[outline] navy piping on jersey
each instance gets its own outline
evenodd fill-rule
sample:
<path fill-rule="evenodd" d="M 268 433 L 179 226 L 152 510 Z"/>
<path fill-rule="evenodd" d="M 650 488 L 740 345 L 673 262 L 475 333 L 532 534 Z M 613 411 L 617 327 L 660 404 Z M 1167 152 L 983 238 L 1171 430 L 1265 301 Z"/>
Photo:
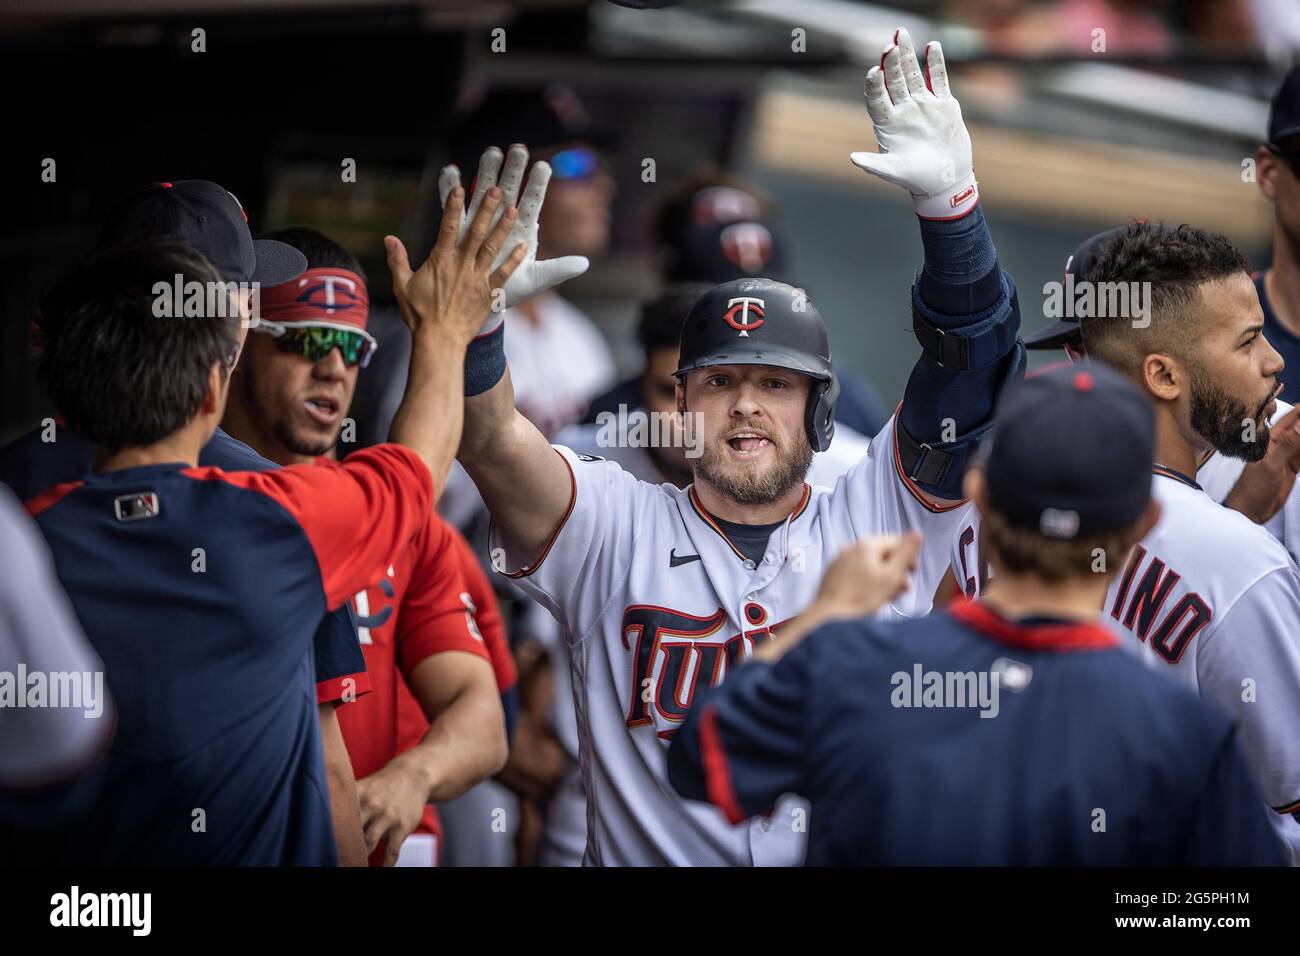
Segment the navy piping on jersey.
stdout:
<path fill-rule="evenodd" d="M 1152 469 L 1153 474 L 1167 477 L 1180 482 L 1197 490 L 1203 490 L 1201 486 L 1194 480 L 1186 475 L 1176 470 L 1155 462 Z"/>
<path fill-rule="evenodd" d="M 694 486 L 688 488 L 688 497 L 692 507 L 700 518 L 716 533 L 721 537 L 742 562 L 749 560 L 742 549 L 738 548 L 712 515 L 703 507 L 698 498 Z M 803 486 L 803 493 L 799 503 L 787 520 L 792 523 L 806 510 L 811 496 L 811 487 L 805 482 Z"/>

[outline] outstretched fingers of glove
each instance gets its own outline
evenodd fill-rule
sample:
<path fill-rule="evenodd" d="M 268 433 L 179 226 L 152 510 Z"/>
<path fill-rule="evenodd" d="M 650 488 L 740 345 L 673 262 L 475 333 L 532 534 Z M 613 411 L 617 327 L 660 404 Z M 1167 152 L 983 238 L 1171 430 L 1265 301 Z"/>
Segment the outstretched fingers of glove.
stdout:
<path fill-rule="evenodd" d="M 881 68 L 884 74 L 886 88 L 893 104 L 898 105 L 906 102 L 911 99 L 902 73 L 900 52 L 897 45 L 890 45 L 882 55 Z"/>
<path fill-rule="evenodd" d="M 878 126 L 887 122 L 892 112 L 892 105 L 885 87 L 883 70 L 878 66 L 873 66 L 866 75 L 865 88 L 866 107 L 873 123 Z"/>
<path fill-rule="evenodd" d="M 529 230 L 537 225 L 552 171 L 548 163 L 541 161 L 535 163 L 529 173 L 527 186 L 519 203 L 519 225 L 522 230 Z"/>
<path fill-rule="evenodd" d="M 503 154 L 499 148 L 492 146 L 486 149 L 481 157 L 471 199 L 466 216 L 471 221 L 475 218 L 485 196 L 492 187 L 496 186 L 503 160 Z"/>
<path fill-rule="evenodd" d="M 445 209 L 448 198 L 453 190 L 460 185 L 460 173 L 458 168 L 455 164 L 442 167 L 439 175 L 438 183 L 440 206 Z"/>
<path fill-rule="evenodd" d="M 521 144 L 512 144 L 507 152 L 500 179 L 498 183 L 504 194 L 503 202 L 507 207 L 516 205 L 527 164 L 529 156 L 528 148 Z"/>
<path fill-rule="evenodd" d="M 900 57 L 900 69 L 910 97 L 922 97 L 926 91 L 926 85 L 911 37 L 906 29 L 900 28 L 895 32 L 895 42 L 898 46 Z"/>
<path fill-rule="evenodd" d="M 932 41 L 925 46 L 925 69 L 927 85 L 937 98 L 951 98 L 948 75 L 941 45 L 938 41 Z"/>

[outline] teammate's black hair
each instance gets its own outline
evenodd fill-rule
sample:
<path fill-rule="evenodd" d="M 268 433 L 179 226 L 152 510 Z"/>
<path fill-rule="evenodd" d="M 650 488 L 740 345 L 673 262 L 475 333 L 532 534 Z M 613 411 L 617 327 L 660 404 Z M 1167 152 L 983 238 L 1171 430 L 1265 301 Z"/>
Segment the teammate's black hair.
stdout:
<path fill-rule="evenodd" d="M 1146 330 L 1134 325 L 1132 316 L 1084 317 L 1081 322 L 1084 344 L 1091 355 L 1124 369 L 1151 345 L 1172 349 L 1194 338 L 1184 322 L 1181 329 L 1176 322 L 1197 302 L 1201 284 L 1239 274 L 1248 274 L 1248 263 L 1242 252 L 1225 236 L 1185 224 L 1172 229 L 1147 222 L 1135 222 L 1102 244 L 1088 270 L 1088 281 L 1097 285 L 1104 283 L 1143 283 L 1148 290 L 1151 325 Z"/>
<path fill-rule="evenodd" d="M 37 371 L 69 428 L 115 454 L 124 448 L 152 446 L 192 421 L 208 391 L 209 377 L 214 362 L 228 363 L 234 354 L 241 320 L 234 306 L 222 310 L 227 314 L 158 315 L 155 285 L 162 282 L 170 292 L 175 281 L 224 284 L 221 275 L 201 254 L 179 239 L 161 238 L 107 248 L 73 269 L 58 282 L 42 303 L 40 326 L 44 340 Z"/>
<path fill-rule="evenodd" d="M 710 288 L 706 283 L 678 283 L 669 286 L 657 296 L 642 304 L 637 327 L 637 336 L 646 354 L 664 348 L 678 348 L 683 322 L 697 299 Z"/>
<path fill-rule="evenodd" d="M 264 238 L 278 240 L 287 243 L 302 252 L 307 259 L 309 268 L 342 268 L 357 273 L 368 286 L 368 279 L 358 259 L 340 244 L 319 231 L 304 227 L 291 227 L 266 233 Z"/>

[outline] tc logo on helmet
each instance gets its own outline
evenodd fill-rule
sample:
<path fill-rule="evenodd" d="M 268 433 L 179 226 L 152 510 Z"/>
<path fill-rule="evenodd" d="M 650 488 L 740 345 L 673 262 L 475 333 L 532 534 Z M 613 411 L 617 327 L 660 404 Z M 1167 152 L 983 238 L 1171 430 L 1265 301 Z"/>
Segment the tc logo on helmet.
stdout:
<path fill-rule="evenodd" d="M 755 330 L 764 324 L 764 300 L 751 297 L 744 296 L 728 299 L 728 308 L 723 317 L 724 321 L 730 326 L 740 332 L 740 337 L 748 337 L 750 330 Z"/>

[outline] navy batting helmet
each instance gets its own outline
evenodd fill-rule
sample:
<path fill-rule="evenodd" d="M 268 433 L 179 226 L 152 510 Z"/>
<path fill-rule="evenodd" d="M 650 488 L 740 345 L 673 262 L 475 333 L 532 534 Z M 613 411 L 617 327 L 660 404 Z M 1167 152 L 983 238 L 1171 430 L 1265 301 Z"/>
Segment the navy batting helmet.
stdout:
<path fill-rule="evenodd" d="M 827 329 L 821 315 L 802 290 L 767 278 L 742 278 L 713 287 L 694 302 L 681 330 L 678 379 L 691 370 L 720 365 L 768 365 L 800 372 L 815 380 L 808 400 L 805 421 L 809 442 L 814 451 L 826 451 L 834 435 L 834 410 L 840 387 L 832 367 Z"/>

